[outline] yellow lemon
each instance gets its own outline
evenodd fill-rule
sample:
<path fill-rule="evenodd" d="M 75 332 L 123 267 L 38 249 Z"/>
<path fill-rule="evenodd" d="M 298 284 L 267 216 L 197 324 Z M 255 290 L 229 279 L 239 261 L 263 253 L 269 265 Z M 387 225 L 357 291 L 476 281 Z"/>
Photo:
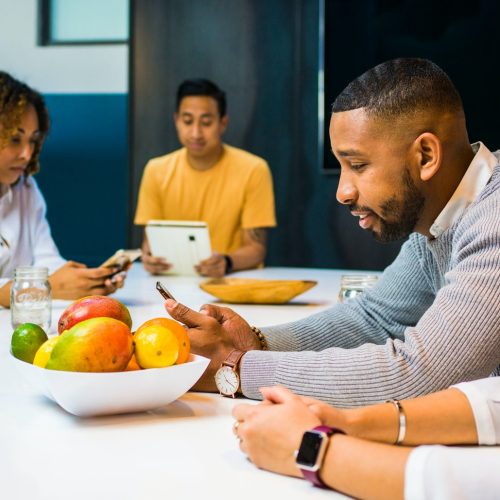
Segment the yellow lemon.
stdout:
<path fill-rule="evenodd" d="M 150 325 L 136 332 L 134 337 L 135 347 L 135 354 L 138 364 L 143 368 L 159 368 L 173 365 L 177 360 L 179 353 L 179 343 L 176 336 L 168 329 L 160 325 Z"/>
<path fill-rule="evenodd" d="M 33 364 L 42 368 L 46 368 L 45 367 L 55 345 L 60 338 L 58 335 L 54 337 L 50 338 L 40 346 L 35 355 L 33 362 Z"/>
<path fill-rule="evenodd" d="M 151 319 L 141 325 L 137 330 L 138 333 L 143 329 L 152 325 L 159 325 L 169 330 L 177 337 L 179 344 L 179 354 L 175 364 L 182 364 L 188 360 L 190 351 L 190 340 L 186 329 L 178 322 L 168 318 L 161 317 L 157 318 Z"/>

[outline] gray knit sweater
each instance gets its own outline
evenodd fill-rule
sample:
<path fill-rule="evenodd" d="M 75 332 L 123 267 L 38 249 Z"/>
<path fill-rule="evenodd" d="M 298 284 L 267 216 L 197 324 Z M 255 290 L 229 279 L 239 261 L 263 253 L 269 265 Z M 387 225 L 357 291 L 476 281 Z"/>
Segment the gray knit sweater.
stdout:
<path fill-rule="evenodd" d="M 496 166 L 488 184 L 457 221 L 438 238 L 430 240 L 419 234 L 412 234 L 393 263 L 384 272 L 376 286 L 358 299 L 346 304 L 338 304 L 328 310 L 299 321 L 263 329 L 271 351 L 252 351 L 244 355 L 241 368 L 242 388 L 245 397 L 260 399 L 259 387 L 281 384 L 302 395 L 309 395 L 341 407 L 372 404 L 392 398 L 405 399 L 447 388 L 452 384 L 486 377 L 500 369 L 500 166 Z"/>

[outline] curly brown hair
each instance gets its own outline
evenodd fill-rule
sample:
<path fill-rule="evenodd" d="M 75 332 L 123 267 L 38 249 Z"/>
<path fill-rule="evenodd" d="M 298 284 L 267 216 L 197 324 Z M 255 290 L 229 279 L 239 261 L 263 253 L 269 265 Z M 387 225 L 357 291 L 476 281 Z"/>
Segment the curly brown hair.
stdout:
<path fill-rule="evenodd" d="M 32 105 L 37 114 L 40 135 L 36 142 L 33 154 L 27 166 L 25 173 L 25 178 L 38 172 L 40 168 L 39 161 L 39 157 L 43 143 L 49 131 L 50 123 L 48 111 L 44 100 L 41 94 L 23 83 L 14 78 L 6 72 L 0 71 L 0 149 L 6 147 L 12 136 L 16 133 L 22 118 L 28 106 Z"/>

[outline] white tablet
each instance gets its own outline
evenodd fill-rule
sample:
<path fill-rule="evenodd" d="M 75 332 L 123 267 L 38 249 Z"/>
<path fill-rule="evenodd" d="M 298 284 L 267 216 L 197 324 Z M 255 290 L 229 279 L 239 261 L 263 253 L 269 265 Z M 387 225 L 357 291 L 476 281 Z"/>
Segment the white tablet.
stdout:
<path fill-rule="evenodd" d="M 211 255 L 211 248 L 208 227 L 205 222 L 193 221 L 149 220 L 146 226 L 146 233 L 149 243 L 152 255 L 159 257 L 164 257 L 168 262 L 172 264 L 172 268 L 163 274 L 180 275 L 197 275 L 194 266 Z"/>

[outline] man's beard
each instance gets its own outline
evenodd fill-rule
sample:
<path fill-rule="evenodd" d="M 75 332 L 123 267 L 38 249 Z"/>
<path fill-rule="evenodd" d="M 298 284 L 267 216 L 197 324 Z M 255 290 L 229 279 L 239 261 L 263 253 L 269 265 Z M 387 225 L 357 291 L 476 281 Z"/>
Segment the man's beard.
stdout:
<path fill-rule="evenodd" d="M 424 204 L 424 197 L 419 191 L 410 174 L 408 168 L 405 167 L 402 177 L 402 186 L 403 192 L 401 197 L 397 198 L 395 196 L 386 201 L 381 205 L 380 210 L 381 215 L 377 216 L 380 222 L 380 232 L 369 229 L 376 240 L 380 242 L 386 243 L 406 238 L 409 234 L 413 232 L 420 217 Z M 351 206 L 350 211 L 355 209 Z M 389 216 L 390 221 L 386 220 Z"/>
<path fill-rule="evenodd" d="M 385 243 L 395 241 L 406 238 L 409 234 L 413 232 L 421 214 L 424 204 L 424 198 L 418 189 L 410 175 L 409 171 L 406 167 L 402 176 L 403 184 L 403 195 L 400 202 L 394 197 L 383 203 L 381 207 L 380 227 L 380 233 L 372 232 L 376 240 Z M 387 221 L 387 216 L 390 216 L 391 222 Z"/>

